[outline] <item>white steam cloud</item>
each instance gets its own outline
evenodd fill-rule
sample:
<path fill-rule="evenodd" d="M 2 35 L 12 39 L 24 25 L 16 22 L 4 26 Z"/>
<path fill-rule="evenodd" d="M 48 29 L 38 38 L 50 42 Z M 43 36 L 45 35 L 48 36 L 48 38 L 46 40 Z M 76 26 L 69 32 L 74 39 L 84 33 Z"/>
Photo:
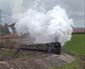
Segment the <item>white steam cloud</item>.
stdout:
<path fill-rule="evenodd" d="M 60 42 L 62 46 L 68 41 L 71 39 L 71 36 L 73 29 L 72 30 L 73 23 L 72 19 L 69 19 L 67 14 L 66 13 L 65 9 L 62 8 L 58 6 L 56 6 L 46 12 L 42 12 L 36 9 L 30 8 L 32 9 L 27 9 L 27 11 L 21 15 L 19 17 L 18 15 L 17 23 L 15 25 L 16 30 L 18 34 L 19 35 L 21 35 L 19 36 L 26 34 L 30 34 L 27 36 L 31 35 L 29 36 L 34 39 L 32 43 L 34 44 L 37 43 L 45 43 L 56 42 Z"/>

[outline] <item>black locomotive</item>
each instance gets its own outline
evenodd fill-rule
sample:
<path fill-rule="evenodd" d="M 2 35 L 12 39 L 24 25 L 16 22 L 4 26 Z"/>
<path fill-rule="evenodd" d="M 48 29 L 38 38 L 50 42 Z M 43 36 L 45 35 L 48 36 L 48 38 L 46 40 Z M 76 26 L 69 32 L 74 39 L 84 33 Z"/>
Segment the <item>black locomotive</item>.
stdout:
<path fill-rule="evenodd" d="M 56 54 L 60 54 L 61 52 L 61 44 L 58 42 L 53 42 L 49 43 L 43 44 L 38 44 L 26 45 L 27 44 L 20 45 L 20 48 L 19 46 L 18 51 L 21 50 L 26 50 L 35 51 L 46 52 Z"/>

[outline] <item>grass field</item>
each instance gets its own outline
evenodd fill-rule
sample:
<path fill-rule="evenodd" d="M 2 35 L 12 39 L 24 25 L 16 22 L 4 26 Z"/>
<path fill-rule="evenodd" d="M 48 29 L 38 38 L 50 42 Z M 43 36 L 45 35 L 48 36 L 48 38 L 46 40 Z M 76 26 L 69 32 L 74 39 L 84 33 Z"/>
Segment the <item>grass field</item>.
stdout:
<path fill-rule="evenodd" d="M 73 54 L 75 56 L 76 60 L 69 64 L 63 65 L 65 66 L 55 67 L 55 69 L 85 69 L 85 34 L 73 34 L 71 41 L 67 42 L 64 47 L 64 51 L 67 53 Z"/>
<path fill-rule="evenodd" d="M 76 55 L 85 55 L 85 34 L 73 34 L 71 41 L 67 42 L 64 47 L 64 49 L 69 51 L 75 54 Z"/>

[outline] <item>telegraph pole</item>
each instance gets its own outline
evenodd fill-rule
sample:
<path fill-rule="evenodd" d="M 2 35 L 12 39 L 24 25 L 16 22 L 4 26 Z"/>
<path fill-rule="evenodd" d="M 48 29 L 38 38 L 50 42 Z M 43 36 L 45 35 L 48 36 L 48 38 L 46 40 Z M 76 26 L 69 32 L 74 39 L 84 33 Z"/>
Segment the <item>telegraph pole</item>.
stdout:
<path fill-rule="evenodd" d="M 0 8 L 0 24 L 2 24 L 2 10 Z M 1 33 L 2 29 L 2 25 L 0 28 L 0 35 L 2 35 L 2 31 Z"/>
<path fill-rule="evenodd" d="M 3 33 L 2 21 L 2 10 L 0 8 L 0 26 L 1 24 L 0 31 L 0 35 L 4 34 Z"/>
<path fill-rule="evenodd" d="M 0 23 L 2 23 L 2 10 L 0 8 Z"/>
<path fill-rule="evenodd" d="M 0 26 L 1 24 L 0 31 L 0 36 L 4 35 L 3 34 L 3 30 L 2 23 L 2 10 L 0 8 Z M 2 46 L 3 44 L 3 38 L 2 36 L 0 41 L 2 42 L 0 42 Z"/>

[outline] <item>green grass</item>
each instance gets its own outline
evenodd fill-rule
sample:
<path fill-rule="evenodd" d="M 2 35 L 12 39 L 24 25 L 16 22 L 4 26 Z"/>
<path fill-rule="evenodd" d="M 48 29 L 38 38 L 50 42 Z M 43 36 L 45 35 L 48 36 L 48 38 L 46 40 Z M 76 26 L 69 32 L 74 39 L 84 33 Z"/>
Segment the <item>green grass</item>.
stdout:
<path fill-rule="evenodd" d="M 67 42 L 64 47 L 64 49 L 69 51 L 70 52 L 71 52 L 76 55 L 85 55 L 85 34 L 73 34 L 71 41 Z"/>
<path fill-rule="evenodd" d="M 8 58 L 12 56 L 15 52 L 13 50 L 9 49 L 4 49 L 6 50 L 0 50 L 0 60 L 3 60 Z"/>
<path fill-rule="evenodd" d="M 57 66 L 53 69 L 85 69 L 85 68 L 82 67 L 85 67 L 84 63 L 83 65 L 81 59 L 79 58 L 84 57 L 85 58 L 85 34 L 73 34 L 71 41 L 67 42 L 64 47 L 64 52 L 72 54 L 75 56 L 76 60 L 69 64 L 65 64 L 64 66 Z M 83 59 L 84 62 L 85 60 L 85 59 Z"/>

